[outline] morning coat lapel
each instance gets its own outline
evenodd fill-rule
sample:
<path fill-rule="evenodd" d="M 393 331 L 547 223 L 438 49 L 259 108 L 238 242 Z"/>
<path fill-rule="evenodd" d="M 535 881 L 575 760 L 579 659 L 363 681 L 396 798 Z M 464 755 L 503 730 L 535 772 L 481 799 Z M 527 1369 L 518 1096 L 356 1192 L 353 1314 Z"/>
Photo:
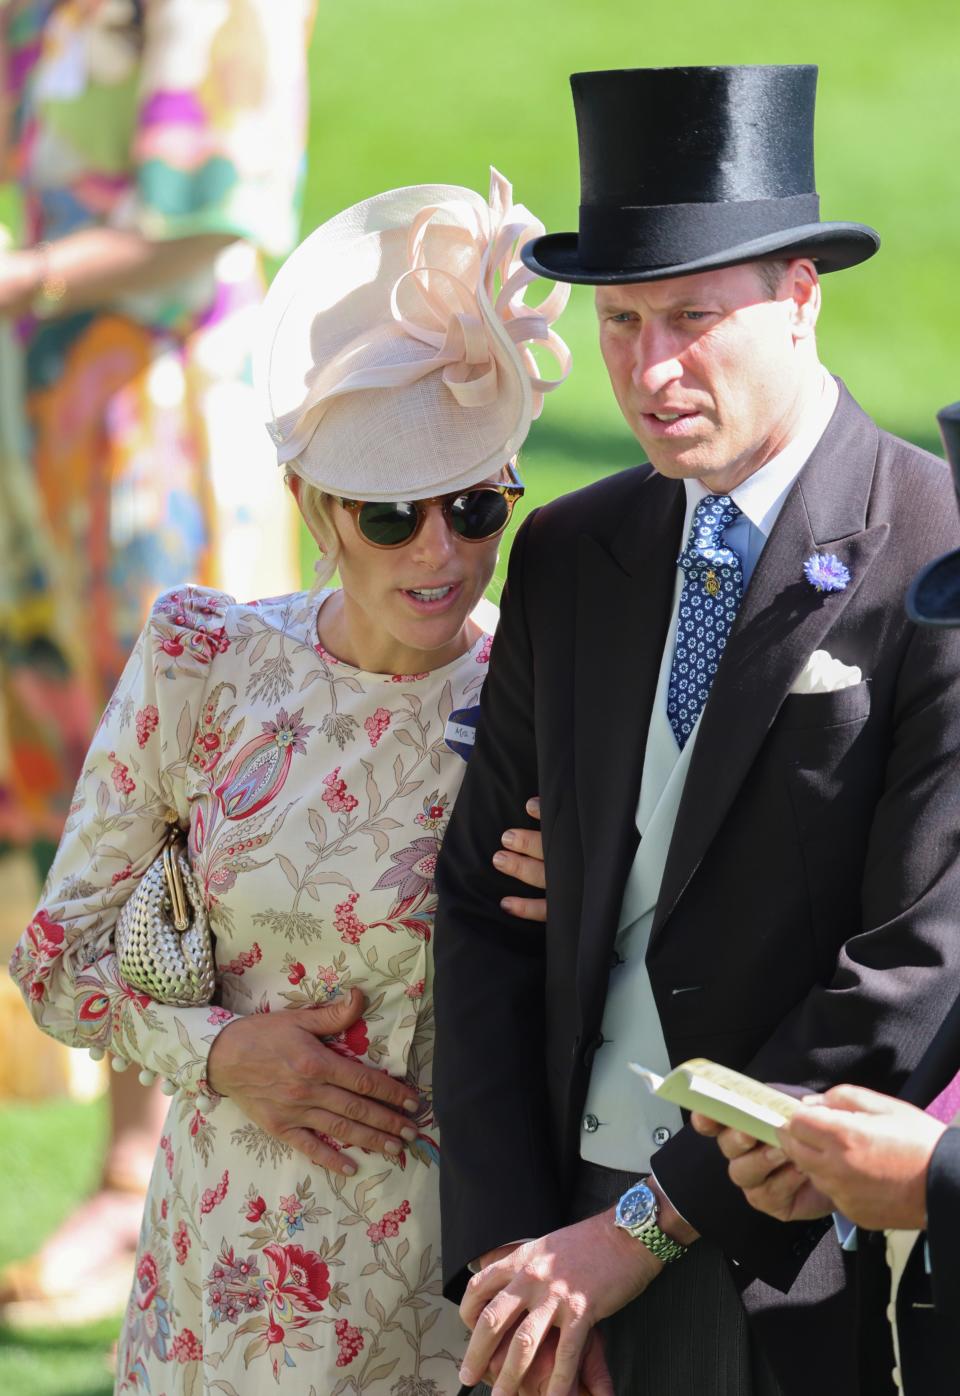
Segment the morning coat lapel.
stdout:
<path fill-rule="evenodd" d="M 704 709 L 661 885 L 652 937 L 662 928 L 721 825 L 795 679 L 858 590 L 889 529 L 886 524 L 866 528 L 866 518 L 879 440 L 877 429 L 842 386 L 836 413 L 786 499 L 747 588 Z M 814 551 L 831 550 L 847 565 L 852 578 L 844 591 L 820 594 L 803 578 L 803 563 Z"/>
<path fill-rule="evenodd" d="M 602 943 L 613 940 L 626 875 L 637 844 L 635 817 L 648 727 L 671 610 L 685 506 L 682 486 L 654 473 L 640 478 L 634 501 L 609 546 L 587 533 L 579 541 L 574 680 L 574 767 L 577 805 L 587 879 L 584 892 L 585 928 L 600 930 Z M 585 955 L 605 978 L 609 969 L 608 955 L 589 935 Z"/>

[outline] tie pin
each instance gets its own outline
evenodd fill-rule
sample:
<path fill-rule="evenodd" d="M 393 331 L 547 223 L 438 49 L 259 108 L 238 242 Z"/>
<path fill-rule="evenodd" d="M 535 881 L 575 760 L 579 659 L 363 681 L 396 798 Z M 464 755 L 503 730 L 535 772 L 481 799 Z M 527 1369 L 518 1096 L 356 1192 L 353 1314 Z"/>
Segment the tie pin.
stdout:
<path fill-rule="evenodd" d="M 716 573 L 713 569 L 709 569 L 706 574 L 704 586 L 707 594 L 715 599 L 720 593 L 721 588 L 719 580 Z"/>

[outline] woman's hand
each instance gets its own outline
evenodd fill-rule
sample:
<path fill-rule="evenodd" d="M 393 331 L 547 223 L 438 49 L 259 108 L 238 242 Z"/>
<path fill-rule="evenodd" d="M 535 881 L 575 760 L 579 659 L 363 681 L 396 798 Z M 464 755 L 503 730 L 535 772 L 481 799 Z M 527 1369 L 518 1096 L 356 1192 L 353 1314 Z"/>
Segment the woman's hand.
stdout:
<path fill-rule="evenodd" d="M 542 836 L 539 829 L 509 829 L 502 836 L 503 849 L 496 852 L 492 860 L 497 871 L 541 890 L 546 887 Z M 547 918 L 547 903 L 545 897 L 525 898 L 510 895 L 503 898 L 500 904 L 504 911 L 521 919 L 545 922 Z M 540 799 L 536 796 L 527 801 L 526 811 L 533 819 L 540 820 Z"/>
<path fill-rule="evenodd" d="M 321 1137 L 395 1157 L 418 1134 L 407 1116 L 419 1109 L 419 1101 L 408 1086 L 369 1065 L 349 1059 L 325 1044 L 323 1038 L 337 1035 L 359 1019 L 366 1001 L 356 988 L 333 1003 L 316 1007 L 247 1015 L 227 1025 L 216 1038 L 208 1058 L 207 1080 L 213 1091 L 231 1098 L 256 1125 L 307 1156 L 314 1164 L 348 1176 L 356 1172 L 356 1165 Z"/>

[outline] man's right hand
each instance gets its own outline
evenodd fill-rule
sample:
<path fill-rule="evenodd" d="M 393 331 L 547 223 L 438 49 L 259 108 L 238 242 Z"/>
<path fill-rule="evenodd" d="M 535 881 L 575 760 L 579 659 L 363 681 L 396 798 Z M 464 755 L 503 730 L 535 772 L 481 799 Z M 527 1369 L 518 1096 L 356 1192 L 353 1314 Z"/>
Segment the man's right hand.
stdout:
<path fill-rule="evenodd" d="M 345 1030 L 361 1017 L 366 1001 L 357 988 L 334 1002 L 317 1007 L 252 1014 L 237 1019 L 222 1029 L 211 1048 L 207 1065 L 207 1082 L 216 1093 L 231 1098 L 253 1122 L 284 1143 L 300 1151 L 316 1165 L 349 1176 L 356 1172 L 356 1165 L 320 1136 L 394 1157 L 418 1135 L 408 1116 L 419 1108 L 419 1101 L 409 1087 L 367 1064 L 344 1057 L 322 1041 Z"/>
<path fill-rule="evenodd" d="M 742 1190 L 748 1203 L 758 1211 L 782 1221 L 811 1220 L 829 1215 L 833 1206 L 831 1199 L 821 1192 L 807 1176 L 798 1170 L 781 1149 L 767 1145 L 743 1132 L 724 1126 L 695 1111 L 689 1122 L 699 1134 L 715 1137 L 722 1153 L 729 1162 L 728 1173 L 732 1182 Z"/>

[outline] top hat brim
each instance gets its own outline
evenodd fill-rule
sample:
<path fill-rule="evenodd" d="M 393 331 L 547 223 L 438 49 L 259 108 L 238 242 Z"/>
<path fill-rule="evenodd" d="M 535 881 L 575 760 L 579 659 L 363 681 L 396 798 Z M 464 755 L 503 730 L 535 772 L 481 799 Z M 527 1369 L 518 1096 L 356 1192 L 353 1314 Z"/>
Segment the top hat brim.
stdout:
<path fill-rule="evenodd" d="M 871 227 L 854 223 L 822 222 L 778 231 L 731 246 L 694 259 L 653 266 L 583 266 L 580 259 L 578 233 L 547 234 L 529 242 L 522 251 L 522 258 L 527 267 L 546 279 L 592 285 L 637 283 L 671 278 L 773 257 L 807 257 L 814 260 L 820 272 L 836 271 L 857 265 L 872 256 L 879 249 L 880 237 Z"/>
<path fill-rule="evenodd" d="M 907 593 L 906 608 L 911 620 L 928 625 L 946 627 L 960 626 L 960 548 L 941 556 L 925 566 L 915 577 Z"/>

